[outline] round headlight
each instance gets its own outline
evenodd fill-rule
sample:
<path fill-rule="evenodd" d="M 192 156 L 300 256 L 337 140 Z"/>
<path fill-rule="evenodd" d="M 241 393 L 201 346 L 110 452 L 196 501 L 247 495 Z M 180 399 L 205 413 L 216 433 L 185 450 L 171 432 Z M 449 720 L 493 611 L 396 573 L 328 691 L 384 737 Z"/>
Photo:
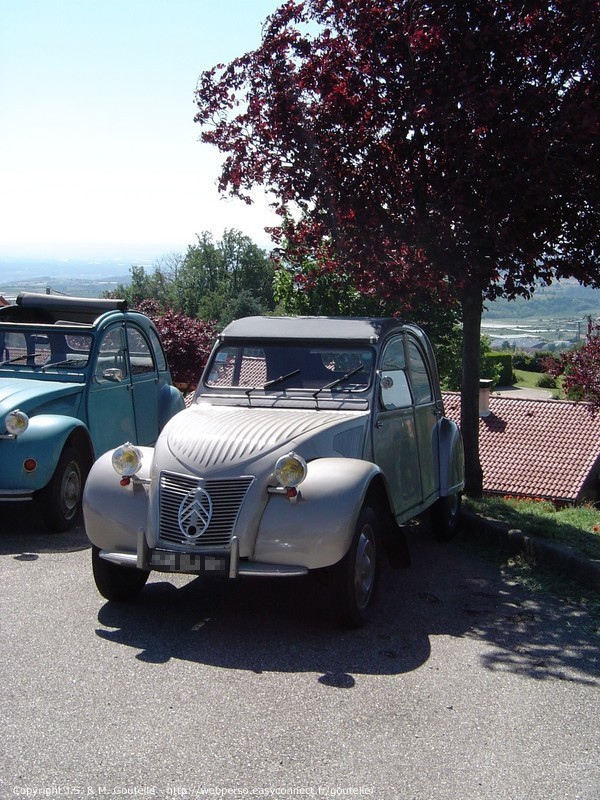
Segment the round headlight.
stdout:
<path fill-rule="evenodd" d="M 6 415 L 5 420 L 5 425 L 9 434 L 16 436 L 23 434 L 27 430 L 29 423 L 29 419 L 26 413 L 19 410 L 15 410 Z"/>
<path fill-rule="evenodd" d="M 292 451 L 291 453 L 281 457 L 277 460 L 274 471 L 274 475 L 281 486 L 285 488 L 292 488 L 297 486 L 306 478 L 307 470 L 307 465 L 304 459 Z"/>
<path fill-rule="evenodd" d="M 140 470 L 142 463 L 142 454 L 140 450 L 129 442 L 115 449 L 112 456 L 112 466 L 118 474 L 124 477 L 130 477 L 134 475 Z"/>

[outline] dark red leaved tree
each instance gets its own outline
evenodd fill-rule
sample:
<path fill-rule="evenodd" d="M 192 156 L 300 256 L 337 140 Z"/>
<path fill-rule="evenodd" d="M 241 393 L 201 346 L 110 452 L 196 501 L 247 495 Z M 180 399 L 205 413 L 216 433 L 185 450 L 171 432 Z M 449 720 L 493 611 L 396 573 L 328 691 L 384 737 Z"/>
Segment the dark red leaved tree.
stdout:
<path fill-rule="evenodd" d="M 590 319 L 585 343 L 580 347 L 562 354 L 557 358 L 547 359 L 544 368 L 551 374 L 562 377 L 563 390 L 569 398 L 588 401 L 595 413 L 600 412 L 600 324 L 594 324 Z"/>
<path fill-rule="evenodd" d="M 464 325 L 462 427 L 465 442 L 467 491 L 476 496 L 483 486 L 478 451 L 479 344 L 482 307 L 486 299 L 531 294 L 537 282 L 571 275 L 583 283 L 599 285 L 597 200 L 598 194 L 598 0 L 467 0 L 435 3 L 413 0 L 288 0 L 266 21 L 260 48 L 202 74 L 197 87 L 198 121 L 203 127 L 202 139 L 217 146 L 226 156 L 220 181 L 221 189 L 248 200 L 250 189 L 259 184 L 271 190 L 282 222 L 272 235 L 289 260 L 316 259 L 322 270 L 352 272 L 360 292 L 390 301 L 414 293 L 441 303 L 452 294 L 460 300 Z"/>
<path fill-rule="evenodd" d="M 213 322 L 207 322 L 170 309 L 162 310 L 154 300 L 144 300 L 137 307 L 153 320 L 160 335 L 174 383 L 181 384 L 188 388 L 195 387 L 201 374 L 217 336 L 217 329 Z"/>

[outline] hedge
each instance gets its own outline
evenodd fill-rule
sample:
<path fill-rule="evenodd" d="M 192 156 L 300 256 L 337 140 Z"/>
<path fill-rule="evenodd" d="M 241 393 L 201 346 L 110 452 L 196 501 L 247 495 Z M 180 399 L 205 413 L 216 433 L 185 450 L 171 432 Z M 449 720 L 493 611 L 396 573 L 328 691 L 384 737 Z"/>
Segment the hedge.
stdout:
<path fill-rule="evenodd" d="M 498 385 L 503 386 L 508 386 L 513 384 L 515 380 L 513 370 L 513 365 L 512 354 L 508 353 L 486 353 L 484 357 L 492 369 L 495 367 L 500 369 L 500 374 L 498 380 Z"/>

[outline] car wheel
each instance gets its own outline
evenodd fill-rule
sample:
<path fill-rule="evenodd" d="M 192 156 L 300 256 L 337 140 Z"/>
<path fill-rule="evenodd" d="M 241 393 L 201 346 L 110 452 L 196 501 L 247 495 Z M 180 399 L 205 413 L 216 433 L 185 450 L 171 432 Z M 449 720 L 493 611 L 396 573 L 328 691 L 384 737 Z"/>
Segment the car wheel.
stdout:
<path fill-rule="evenodd" d="M 441 541 L 448 541 L 454 537 L 458 530 L 461 511 L 461 493 L 455 493 L 448 496 L 439 498 L 431 508 L 431 522 L 432 530 L 436 538 Z"/>
<path fill-rule="evenodd" d="M 347 554 L 334 568 L 334 582 L 333 587 L 341 621 L 345 625 L 351 627 L 359 627 L 367 621 L 374 601 L 379 575 L 379 544 L 380 540 L 378 519 L 374 511 L 368 507 L 364 507 L 360 513 L 351 545 Z"/>
<path fill-rule="evenodd" d="M 79 451 L 72 447 L 68 447 L 63 450 L 53 475 L 49 483 L 40 493 L 42 515 L 47 526 L 52 532 L 63 532 L 72 527 L 80 512 L 85 474 L 84 463 Z"/>
<path fill-rule="evenodd" d="M 104 598 L 111 601 L 124 602 L 132 599 L 140 593 L 147 581 L 150 573 L 144 570 L 115 564 L 104 559 L 100 555 L 100 548 L 92 544 L 92 570 L 97 589 Z"/>

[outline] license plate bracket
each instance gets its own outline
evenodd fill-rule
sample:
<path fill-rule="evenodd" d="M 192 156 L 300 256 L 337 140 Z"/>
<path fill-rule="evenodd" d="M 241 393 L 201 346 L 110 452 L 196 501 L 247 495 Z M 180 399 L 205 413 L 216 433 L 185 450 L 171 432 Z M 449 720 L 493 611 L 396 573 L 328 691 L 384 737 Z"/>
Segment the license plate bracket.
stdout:
<path fill-rule="evenodd" d="M 218 576 L 229 574 L 229 554 L 225 552 L 221 555 L 196 553 L 187 553 L 171 551 L 154 550 L 150 552 L 149 566 L 155 569 L 170 572 L 194 573 Z"/>

